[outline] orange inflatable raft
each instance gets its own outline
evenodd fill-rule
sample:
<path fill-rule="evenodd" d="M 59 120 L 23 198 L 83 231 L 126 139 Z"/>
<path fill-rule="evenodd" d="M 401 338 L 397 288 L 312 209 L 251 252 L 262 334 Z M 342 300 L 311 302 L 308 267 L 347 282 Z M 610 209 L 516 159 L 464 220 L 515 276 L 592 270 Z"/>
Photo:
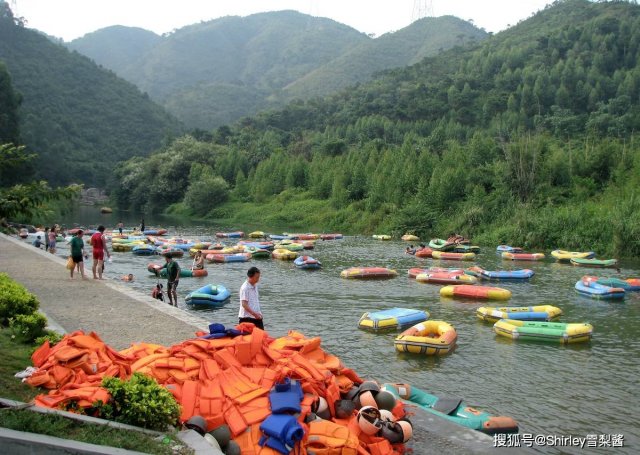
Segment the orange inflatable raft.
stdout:
<path fill-rule="evenodd" d="M 485 286 L 463 285 L 455 285 L 453 286 L 445 286 L 440 291 L 440 295 L 444 297 L 477 299 L 490 300 L 507 300 L 511 298 L 511 291 L 502 288 Z"/>

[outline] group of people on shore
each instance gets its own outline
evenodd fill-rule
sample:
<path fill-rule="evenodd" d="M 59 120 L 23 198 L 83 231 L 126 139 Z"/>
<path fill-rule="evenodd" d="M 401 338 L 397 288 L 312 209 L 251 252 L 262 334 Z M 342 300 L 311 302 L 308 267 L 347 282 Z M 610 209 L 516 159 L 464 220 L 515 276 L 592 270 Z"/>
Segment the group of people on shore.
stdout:
<path fill-rule="evenodd" d="M 107 241 L 104 233 L 105 229 L 104 225 L 100 225 L 95 233 L 90 238 L 89 243 L 92 247 L 92 255 L 93 259 L 92 268 L 93 279 L 103 280 L 104 264 L 105 253 L 110 261 L 111 255 L 107 247 Z M 81 275 L 82 279 L 87 279 L 84 268 L 84 259 L 88 259 L 88 255 L 85 250 L 85 244 L 83 238 L 84 230 L 78 229 L 70 242 L 70 256 L 73 264 L 70 270 L 70 278 L 74 280 L 74 271 L 77 270 Z"/>

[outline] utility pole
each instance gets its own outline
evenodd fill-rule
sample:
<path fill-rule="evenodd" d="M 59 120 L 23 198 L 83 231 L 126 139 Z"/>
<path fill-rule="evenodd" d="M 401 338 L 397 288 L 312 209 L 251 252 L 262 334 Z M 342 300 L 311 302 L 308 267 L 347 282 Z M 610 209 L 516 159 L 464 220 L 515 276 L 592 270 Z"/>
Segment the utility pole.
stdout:
<path fill-rule="evenodd" d="M 412 17 L 412 22 L 421 19 L 425 17 L 434 17 L 433 8 L 433 4 L 432 0 L 414 0 L 414 3 Z"/>

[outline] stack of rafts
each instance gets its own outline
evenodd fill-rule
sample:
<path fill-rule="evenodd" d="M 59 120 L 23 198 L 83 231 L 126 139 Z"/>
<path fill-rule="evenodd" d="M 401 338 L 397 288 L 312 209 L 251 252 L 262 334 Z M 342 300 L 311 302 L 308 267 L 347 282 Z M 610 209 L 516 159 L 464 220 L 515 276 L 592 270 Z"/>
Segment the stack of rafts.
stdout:
<path fill-rule="evenodd" d="M 52 348 L 47 341 L 33 354 L 32 359 L 38 370 L 26 381 L 32 385 L 51 389 L 48 394 L 39 395 L 35 400 L 37 405 L 54 408 L 66 405 L 80 409 L 90 407 L 96 400 L 109 401 L 109 393 L 99 386 L 103 377 L 110 376 L 126 379 L 136 372 L 149 375 L 171 392 L 181 406 L 180 422 L 202 421 L 202 433 L 227 429 L 243 453 L 334 453 L 353 454 L 359 453 L 396 454 L 405 452 L 404 444 L 412 436 L 412 427 L 406 416 L 404 404 L 390 393 L 383 393 L 375 382 L 362 380 L 353 370 L 346 368 L 338 358 L 321 350 L 319 337 L 308 338 L 292 330 L 287 336 L 275 339 L 250 324 L 240 324 L 234 329 L 226 329 L 220 324 L 210 324 L 210 333 L 197 333 L 198 337 L 167 348 L 157 344 L 137 343 L 119 353 L 103 343 L 95 333 L 73 332 Z"/>

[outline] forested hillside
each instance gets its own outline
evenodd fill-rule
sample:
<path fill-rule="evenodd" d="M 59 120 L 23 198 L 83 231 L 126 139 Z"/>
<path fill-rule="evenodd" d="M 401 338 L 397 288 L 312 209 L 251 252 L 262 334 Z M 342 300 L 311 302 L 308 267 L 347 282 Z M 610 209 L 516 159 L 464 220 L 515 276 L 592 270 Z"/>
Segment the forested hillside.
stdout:
<path fill-rule="evenodd" d="M 292 11 L 279 11 L 240 17 L 226 17 L 185 27 L 157 39 L 138 30 L 124 27 L 110 27 L 72 41 L 68 46 L 81 52 L 135 84 L 191 127 L 210 129 L 229 123 L 267 108 L 282 107 L 286 101 L 295 98 L 307 99 L 314 96 L 328 94 L 357 82 L 369 80 L 372 74 L 380 70 L 410 65 L 427 56 L 471 40 L 481 39 L 487 35 L 469 23 L 452 17 L 423 19 L 402 30 L 374 39 L 349 27 L 329 19 L 310 16 Z"/>
<path fill-rule="evenodd" d="M 129 67 L 138 64 L 153 47 L 162 41 L 162 37 L 150 31 L 141 28 L 116 25 L 98 30 L 88 34 L 67 44 L 69 48 L 91 58 L 98 64 L 113 71 L 122 77 L 133 70 Z"/>
<path fill-rule="evenodd" d="M 585 0 L 560 1 L 520 24 L 471 48 L 456 48 L 327 99 L 293 103 L 283 110 L 265 113 L 234 126 L 217 130 L 207 141 L 185 138 L 153 157 L 124 164 L 117 171 L 121 184 L 115 192 L 119 205 L 160 210 L 174 202 L 173 209 L 204 215 L 278 223 L 350 232 L 412 231 L 424 236 L 443 236 L 454 230 L 480 241 L 507 242 L 526 246 L 594 249 L 602 253 L 640 254 L 640 206 L 637 192 L 640 182 L 640 151 L 634 133 L 639 127 L 640 63 L 640 7 L 624 1 L 591 3 Z M 174 192 L 159 199 L 141 188 L 161 188 L 172 181 Z M 216 204 L 202 204 L 208 183 L 216 180 Z"/>
<path fill-rule="evenodd" d="M 308 99 L 314 96 L 328 95 L 353 84 L 370 80 L 373 73 L 388 69 L 416 64 L 423 59 L 455 46 L 461 46 L 470 42 L 479 41 L 487 37 L 487 33 L 467 22 L 452 16 L 442 17 L 429 17 L 418 20 L 401 30 L 383 35 L 373 40 L 369 40 L 349 50 L 338 57 L 290 84 L 284 88 L 283 95 L 288 98 Z"/>
<path fill-rule="evenodd" d="M 25 28 L 16 20 L 5 2 L 0 2 L 0 57 L 11 76 L 14 88 L 20 93 L 22 100 L 19 115 L 21 142 L 38 155 L 36 169 L 38 176 L 47 180 L 54 185 L 76 182 L 103 186 L 108 178 L 115 163 L 135 155 L 145 156 L 161 146 L 164 140 L 181 131 L 179 123 L 134 86 L 98 66 L 87 58 L 51 41 L 43 35 Z"/>

